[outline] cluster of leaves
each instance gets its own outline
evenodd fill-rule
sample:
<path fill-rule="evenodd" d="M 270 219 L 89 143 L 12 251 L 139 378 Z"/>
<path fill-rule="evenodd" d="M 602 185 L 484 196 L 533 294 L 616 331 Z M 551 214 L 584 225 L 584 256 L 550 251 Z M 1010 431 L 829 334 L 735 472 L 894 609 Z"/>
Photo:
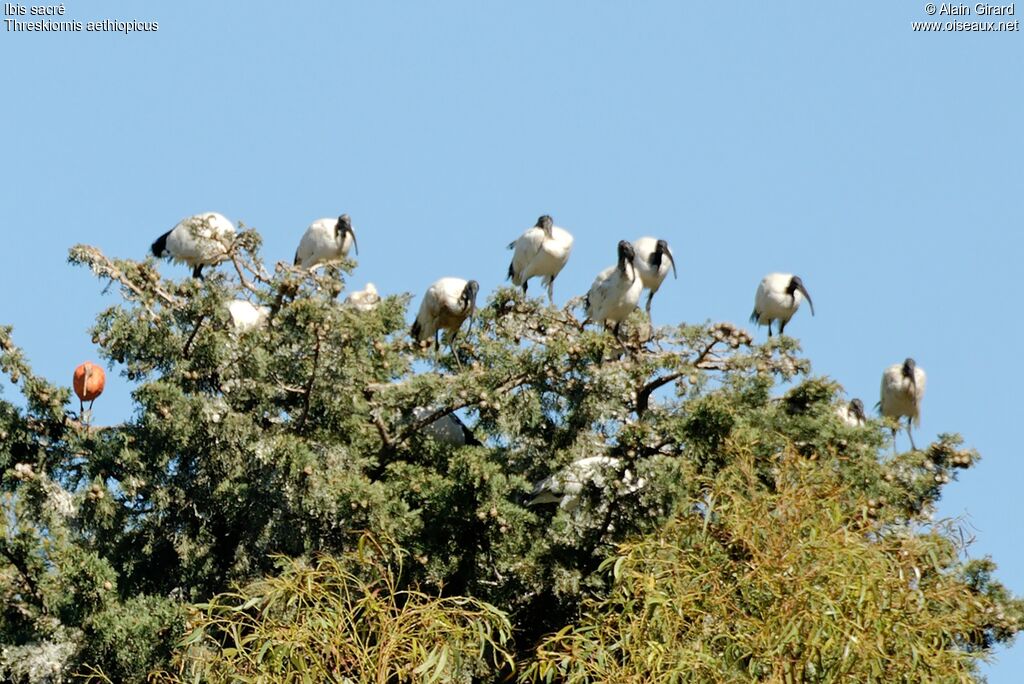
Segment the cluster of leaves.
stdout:
<path fill-rule="evenodd" d="M 706 500 L 690 514 L 677 516 L 657 534 L 624 544 L 603 566 L 615 576 L 614 590 L 586 603 L 581 621 L 543 640 L 524 677 L 538 681 L 591 682 L 683 682 L 736 681 L 809 682 L 972 681 L 976 653 L 990 644 L 993 636 L 1018 629 L 1017 619 L 1000 611 L 1006 596 L 998 586 L 965 580 L 975 573 L 992 569 L 986 560 L 962 566 L 955 537 L 944 523 L 915 530 L 883 523 L 860 514 L 866 503 L 837 472 L 792 453 L 782 455 L 773 488 L 761 487 L 756 458 L 751 450 L 736 446 L 730 467 L 702 480 Z"/>
<path fill-rule="evenodd" d="M 311 274 L 280 263 L 271 275 L 258 261 L 259 235 L 244 230 L 231 248 L 230 263 L 201 281 L 162 279 L 151 261 L 111 260 L 92 247 L 76 246 L 69 257 L 119 288 L 123 299 L 99 315 L 92 336 L 106 360 L 133 384 L 134 415 L 123 424 L 93 427 L 69 410 L 69 391 L 34 375 L 7 329 L 0 329 L 0 369 L 23 392 L 23 406 L 0 400 L 0 589 L 7 605 L 0 617 L 0 674 L 14 681 L 46 682 L 46 673 L 89 673 L 115 681 L 140 681 L 154 669 L 218 681 L 236 670 L 282 682 L 318 657 L 325 672 L 389 672 L 382 646 L 391 635 L 412 635 L 390 672 L 399 678 L 457 680 L 497 661 L 492 677 L 507 677 L 515 664 L 529 678 L 615 679 L 650 658 L 650 674 L 684 651 L 719 674 L 819 678 L 866 657 L 824 624 L 831 608 L 861 625 L 851 633 L 861 642 L 877 612 L 913 595 L 934 606 L 907 620 L 879 656 L 904 651 L 919 638 L 933 640 L 917 657 L 943 676 L 969 672 L 972 661 L 1020 630 L 1021 605 L 993 580 L 991 564 L 964 561 L 951 530 L 925 526 L 944 485 L 979 458 L 948 434 L 924 451 L 887 455 L 884 425 L 849 428 L 834 415 L 839 385 L 813 376 L 791 337 L 755 346 L 747 332 L 726 323 L 653 329 L 640 311 L 629 320 L 625 346 L 603 331 L 581 328 L 570 304 L 560 311 L 505 288 L 494 293 L 449 355 L 412 345 L 406 331 L 407 295 L 386 297 L 370 312 L 338 302 L 349 261 Z M 531 505 L 534 484 L 591 455 L 606 456 L 613 472 L 584 486 L 575 506 Z M 432 436 L 429 425 L 451 413 L 470 423 L 480 445 L 455 445 Z M 241 333 L 232 326 L 227 304 L 237 296 L 269 309 L 267 324 Z M 403 563 L 359 560 L 366 533 L 404 549 Z M 463 647 L 438 651 L 437 629 L 461 635 Z M 790 617 L 797 628 L 782 646 L 768 632 Z M 972 596 L 982 608 L 946 611 L 944 600 Z M 657 604 L 675 613 L 633 625 Z M 329 631 L 335 638 L 327 652 L 306 648 Z M 607 641 L 617 629 L 636 636 L 626 647 Z M 604 564 L 620 556 L 618 583 Z M 491 606 L 509 616 L 509 630 Z"/>
<path fill-rule="evenodd" d="M 175 671 L 155 673 L 150 681 L 177 684 L 188 682 L 306 682 L 409 681 L 438 682 L 471 681 L 474 675 L 485 675 L 512 661 L 505 647 L 511 637 L 511 624 L 497 608 L 472 598 L 431 596 L 401 584 L 402 552 L 392 546 L 382 546 L 365 536 L 353 551 L 341 556 L 318 555 L 313 562 L 280 558 L 280 574 L 248 584 L 242 591 L 215 596 L 209 603 L 196 605 L 190 630 L 175 659 Z M 111 681 L 99 674 L 94 681 Z"/>

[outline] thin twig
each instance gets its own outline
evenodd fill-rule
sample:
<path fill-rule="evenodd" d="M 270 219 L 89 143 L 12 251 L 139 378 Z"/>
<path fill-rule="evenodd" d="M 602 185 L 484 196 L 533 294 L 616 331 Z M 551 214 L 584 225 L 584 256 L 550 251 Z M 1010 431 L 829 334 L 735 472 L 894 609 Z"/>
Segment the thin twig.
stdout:
<path fill-rule="evenodd" d="M 240 258 L 237 253 L 233 251 L 230 259 L 237 273 L 242 286 L 254 294 L 259 294 L 259 291 L 251 281 L 246 278 L 243 272 L 243 268 L 240 262 Z"/>
<path fill-rule="evenodd" d="M 125 288 L 131 292 L 140 300 L 146 299 L 147 292 L 131 281 L 125 273 L 97 248 L 84 245 L 80 245 L 72 249 L 70 260 L 87 263 L 97 275 L 119 283 Z M 178 300 L 155 283 L 152 283 L 152 292 L 166 305 L 173 307 L 178 306 Z M 155 314 L 149 306 L 142 301 L 143 305 L 155 318 Z"/>
<path fill-rule="evenodd" d="M 192 332 L 182 350 L 182 357 L 187 360 L 190 356 L 191 346 L 199 330 L 207 316 L 206 314 L 199 315 L 199 317 Z"/>
<path fill-rule="evenodd" d="M 313 365 L 309 380 L 305 389 L 304 404 L 297 431 L 301 432 L 304 428 L 308 415 L 310 409 L 312 392 L 317 373 L 322 341 L 323 330 L 317 329 L 316 341 L 314 350 Z"/>
<path fill-rule="evenodd" d="M 398 443 L 403 442 L 411 435 L 437 420 L 464 408 L 480 403 L 483 399 L 468 400 L 452 406 L 438 409 L 417 420 L 413 421 L 403 430 L 399 433 L 393 442 Z M 497 395 L 501 395 L 525 383 L 528 376 L 524 373 L 512 377 L 493 391 Z"/>

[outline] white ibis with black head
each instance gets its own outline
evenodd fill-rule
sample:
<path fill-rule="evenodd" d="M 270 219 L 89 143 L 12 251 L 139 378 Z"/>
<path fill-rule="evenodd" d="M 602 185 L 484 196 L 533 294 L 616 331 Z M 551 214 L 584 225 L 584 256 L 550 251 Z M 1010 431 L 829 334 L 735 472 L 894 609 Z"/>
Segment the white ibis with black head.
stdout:
<path fill-rule="evenodd" d="M 432 284 L 425 293 L 415 321 L 411 329 L 411 335 L 417 343 L 434 338 L 436 350 L 440 345 L 439 335 L 441 330 L 450 330 L 449 345 L 454 352 L 454 341 L 463 322 L 475 312 L 479 283 L 473 279 L 468 281 L 455 277 L 443 277 Z"/>
<path fill-rule="evenodd" d="M 635 254 L 635 267 L 644 287 L 649 290 L 645 308 L 646 312 L 650 316 L 651 301 L 666 277 L 670 266 L 675 279 L 677 278 L 676 267 L 672 253 L 666 240 L 649 237 L 642 237 L 633 242 Z"/>
<path fill-rule="evenodd" d="M 294 265 L 309 269 L 317 265 L 345 258 L 354 246 L 358 255 L 358 246 L 350 218 L 346 213 L 336 218 L 322 218 L 315 221 L 308 227 L 301 239 L 294 258 Z"/>
<path fill-rule="evenodd" d="M 751 322 L 760 325 L 767 325 L 769 338 L 772 334 L 772 321 L 779 321 L 779 335 L 783 334 L 785 326 L 798 309 L 802 300 L 806 298 L 814 316 L 814 307 L 811 298 L 800 277 L 795 275 L 782 273 L 772 273 L 765 276 L 758 286 L 755 298 L 755 306 L 750 318 Z"/>
<path fill-rule="evenodd" d="M 207 212 L 190 216 L 184 219 L 151 244 L 151 253 L 158 258 L 169 257 L 174 261 L 184 263 L 193 268 L 192 277 L 202 279 L 203 266 L 216 264 L 228 258 L 228 252 L 235 235 L 234 225 L 223 215 L 213 212 Z"/>
<path fill-rule="evenodd" d="M 612 323 L 615 336 L 621 341 L 619 334 L 621 324 L 637 306 L 643 286 L 634 264 L 635 256 L 634 246 L 622 239 L 618 244 L 618 260 L 617 265 L 606 268 L 597 276 L 585 298 L 586 323 L 591 322 L 603 323 L 606 327 Z"/>
<path fill-rule="evenodd" d="M 894 364 L 884 371 L 881 383 L 879 409 L 883 416 L 895 419 L 898 423 L 900 418 L 907 417 L 907 430 L 912 449 L 916 451 L 911 432 L 911 426 L 920 423 L 920 406 L 925 392 L 926 376 L 924 370 L 917 366 L 914 358 L 908 358 L 901 364 Z M 893 436 L 895 440 L 896 429 L 894 427 Z"/>
<path fill-rule="evenodd" d="M 516 287 L 521 287 L 526 294 L 529 279 L 536 276 L 542 276 L 542 282 L 548 289 L 549 301 L 553 303 L 553 282 L 568 261 L 573 243 L 573 236 L 562 228 L 554 225 L 552 217 L 548 215 L 542 215 L 534 226 L 526 230 L 519 238 L 508 245 L 508 249 L 514 249 L 513 257 L 508 269 L 508 276 Z"/>
<path fill-rule="evenodd" d="M 839 405 L 836 410 L 836 414 L 848 427 L 860 427 L 865 424 L 866 418 L 863 403 L 859 398 L 855 398 L 848 403 Z"/>

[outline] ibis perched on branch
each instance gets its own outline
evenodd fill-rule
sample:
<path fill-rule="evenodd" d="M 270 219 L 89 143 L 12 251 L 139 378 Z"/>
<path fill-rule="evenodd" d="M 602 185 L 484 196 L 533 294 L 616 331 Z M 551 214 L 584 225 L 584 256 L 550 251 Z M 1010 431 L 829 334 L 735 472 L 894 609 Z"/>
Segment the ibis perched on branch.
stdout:
<path fill-rule="evenodd" d="M 152 243 L 151 248 L 152 253 L 156 258 L 170 257 L 173 261 L 185 263 L 193 269 L 192 276 L 201 280 L 203 266 L 216 264 L 228 258 L 228 252 L 235 234 L 235 228 L 229 220 L 219 213 L 209 212 L 191 216 L 184 219 Z"/>
<path fill-rule="evenodd" d="M 516 287 L 521 287 L 526 294 L 529 279 L 536 276 L 542 276 L 542 282 L 548 289 L 549 301 L 553 303 L 553 282 L 568 261 L 573 243 L 573 236 L 562 228 L 554 225 L 552 217 L 548 215 L 542 215 L 534 226 L 526 230 L 519 238 L 508 245 L 508 249 L 514 249 L 513 257 L 508 269 L 508 276 Z"/>
<path fill-rule="evenodd" d="M 836 414 L 848 427 L 859 427 L 864 425 L 866 420 L 863 403 L 860 399 L 855 398 L 846 404 L 842 404 L 836 408 Z"/>
<path fill-rule="evenodd" d="M 375 286 L 372 282 L 368 282 L 365 289 L 353 292 L 345 298 L 345 303 L 359 311 L 370 311 L 376 308 L 381 299 Z"/>
<path fill-rule="evenodd" d="M 621 342 L 619 335 L 621 324 L 637 306 L 643 286 L 634 264 L 635 255 L 634 246 L 622 239 L 618 244 L 618 260 L 617 265 L 606 268 L 597 276 L 585 298 L 586 323 L 591 322 L 603 323 L 606 327 L 614 323 L 613 331 L 616 337 Z"/>
<path fill-rule="evenodd" d="M 88 361 L 79 365 L 75 370 L 73 376 L 73 388 L 76 395 L 80 400 L 80 415 L 85 420 L 86 412 L 84 404 L 87 400 L 90 404 L 89 409 L 90 414 L 95 399 L 101 395 L 105 386 L 105 373 L 102 367 Z"/>
<path fill-rule="evenodd" d="M 269 307 L 263 306 L 257 307 L 247 300 L 243 299 L 234 299 L 228 306 L 229 313 L 232 320 L 234 330 L 239 333 L 243 333 L 258 328 L 264 324 L 269 315 L 270 311 Z"/>
<path fill-rule="evenodd" d="M 527 505 L 558 503 L 561 508 L 574 511 L 578 508 L 584 487 L 589 483 L 598 488 L 603 489 L 612 482 L 616 483 L 615 494 L 621 497 L 637 491 L 645 485 L 644 478 L 635 478 L 628 469 L 623 472 L 621 481 L 616 482 L 621 461 L 613 456 L 599 455 L 578 459 L 552 475 L 536 483 L 533 490 L 533 498 Z"/>
<path fill-rule="evenodd" d="M 454 413 L 446 413 L 423 427 L 422 434 L 439 443 L 454 447 L 467 446 L 479 446 L 481 443 L 459 417 Z M 413 416 L 417 421 L 424 420 L 436 411 L 426 407 L 416 407 L 413 411 Z"/>
<path fill-rule="evenodd" d="M 443 277 L 432 284 L 424 294 L 416 319 L 411 329 L 411 335 L 416 342 L 422 342 L 433 337 L 436 350 L 440 345 L 439 335 L 441 330 L 450 330 L 449 345 L 454 353 L 454 341 L 461 326 L 466 319 L 471 317 L 475 311 L 479 285 L 477 281 L 453 277 Z"/>
<path fill-rule="evenodd" d="M 755 306 L 750 318 L 751 322 L 760 325 L 767 325 L 769 338 L 772 334 L 772 321 L 779 321 L 779 335 L 783 334 L 785 326 L 798 309 L 802 300 L 806 297 L 813 317 L 814 307 L 811 298 L 800 277 L 795 275 L 782 273 L 772 273 L 765 276 L 758 286 L 755 298 Z"/>
<path fill-rule="evenodd" d="M 358 246 L 350 218 L 346 213 L 336 218 L 322 218 L 315 221 L 309 226 L 301 239 L 294 258 L 294 265 L 309 269 L 317 265 L 345 258 L 354 246 L 358 255 Z"/>
<path fill-rule="evenodd" d="M 881 384 L 879 408 L 882 415 L 896 420 L 898 424 L 900 418 L 907 417 L 907 430 L 912 449 L 916 451 L 911 431 L 911 425 L 920 423 L 920 405 L 924 395 L 926 382 L 926 374 L 916 363 L 913 358 L 908 358 L 901 364 L 894 364 L 884 371 Z M 893 436 L 895 440 L 896 429 L 893 428 Z"/>
<path fill-rule="evenodd" d="M 651 301 L 666 277 L 670 266 L 674 277 L 677 278 L 675 262 L 667 241 L 650 237 L 643 237 L 633 242 L 633 246 L 635 253 L 635 267 L 644 287 L 649 290 L 645 308 L 646 312 L 650 316 Z"/>

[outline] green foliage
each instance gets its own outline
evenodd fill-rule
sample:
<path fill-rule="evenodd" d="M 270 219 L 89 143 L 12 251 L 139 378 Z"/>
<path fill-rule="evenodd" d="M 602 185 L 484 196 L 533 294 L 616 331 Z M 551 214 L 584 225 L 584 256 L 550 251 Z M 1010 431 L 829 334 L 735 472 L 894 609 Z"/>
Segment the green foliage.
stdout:
<path fill-rule="evenodd" d="M 641 311 L 629 318 L 625 348 L 604 331 L 581 328 L 571 305 L 560 311 L 509 288 L 495 291 L 449 353 L 420 348 L 407 338 L 407 295 L 386 297 L 370 312 L 337 301 L 350 261 L 311 274 L 282 263 L 270 274 L 258 259 L 259 235 L 243 230 L 225 263 L 202 281 L 162 279 L 151 261 L 111 260 L 92 247 L 76 246 L 69 257 L 119 289 L 123 300 L 100 313 L 91 334 L 102 355 L 132 388 L 134 413 L 123 423 L 101 427 L 74 413 L 69 391 L 34 374 L 7 328 L 0 328 L 0 369 L 21 392 L 21 403 L 0 400 L 0 676 L 19 683 L 78 673 L 112 681 L 140 681 L 147 670 L 224 679 L 243 664 L 252 680 L 284 676 L 284 652 L 301 654 L 302 667 L 367 667 L 381 638 L 399 637 L 395 677 L 434 674 L 447 681 L 504 661 L 481 681 L 512 676 L 504 652 L 530 677 L 598 680 L 650 661 L 650 673 L 670 672 L 674 656 L 712 678 L 828 678 L 849 666 L 848 646 L 865 668 L 873 661 L 836 630 L 871 641 L 876 623 L 900 628 L 878 648 L 929 663 L 938 678 L 969 677 L 973 662 L 1020 631 L 1021 605 L 993 579 L 992 562 L 965 560 L 955 529 L 928 523 L 944 485 L 980 459 L 951 433 L 921 451 L 891 454 L 883 423 L 850 429 L 834 415 L 840 385 L 811 374 L 792 337 L 754 345 L 748 333 L 727 323 L 653 328 Z M 608 472 L 582 485 L 573 503 L 534 503 L 534 486 L 582 458 L 603 456 Z M 456 446 L 430 435 L 430 423 L 454 412 L 470 425 L 481 445 Z M 269 308 L 267 324 L 242 333 L 233 328 L 227 306 L 237 296 Z M 367 533 L 396 546 L 366 566 L 359 544 Z M 309 645 L 330 632 L 334 649 L 364 649 L 343 662 Z M 464 635 L 439 670 L 438 629 Z M 639 625 L 652 596 L 679 610 Z M 926 607 L 906 616 L 888 615 L 886 605 L 911 605 L 910 596 Z M 612 626 L 636 637 L 626 646 L 609 641 Z M 289 599 L 301 600 L 319 622 L 305 622 Z M 186 645 L 180 645 L 186 615 L 196 610 Z M 950 597 L 968 598 L 980 604 L 949 608 Z M 252 665 L 265 643 L 273 659 Z M 607 563 L 622 557 L 616 583 Z"/>
<path fill-rule="evenodd" d="M 154 681 L 173 684 L 196 681 L 216 683 L 246 681 L 275 683 L 341 681 L 471 682 L 473 675 L 485 675 L 512 663 L 506 648 L 512 629 L 506 617 L 493 606 L 471 598 L 431 596 L 418 590 L 401 588 L 401 551 L 378 546 L 366 537 L 357 550 L 340 557 L 318 556 L 313 563 L 283 559 L 281 574 L 255 582 L 239 592 L 215 596 L 209 603 L 198 605 L 193 627 L 183 643 L 174 674 L 161 673 Z"/>
<path fill-rule="evenodd" d="M 963 564 L 949 528 L 941 524 L 914 530 L 882 524 L 863 513 L 868 507 L 834 469 L 824 468 L 793 453 L 782 456 L 772 491 L 760 486 L 756 456 L 743 444 L 729 448 L 729 466 L 700 482 L 706 498 L 700 509 L 677 517 L 655 534 L 624 544 L 602 565 L 615 576 L 615 587 L 608 595 L 587 601 L 581 622 L 545 639 L 524 675 L 529 680 L 578 682 L 687 682 L 730 681 L 813 682 L 972 681 L 976 652 L 1020 627 L 1021 604 L 1015 603 L 1016 618 L 1004 613 L 1005 590 L 990 579 L 990 562 Z"/>

